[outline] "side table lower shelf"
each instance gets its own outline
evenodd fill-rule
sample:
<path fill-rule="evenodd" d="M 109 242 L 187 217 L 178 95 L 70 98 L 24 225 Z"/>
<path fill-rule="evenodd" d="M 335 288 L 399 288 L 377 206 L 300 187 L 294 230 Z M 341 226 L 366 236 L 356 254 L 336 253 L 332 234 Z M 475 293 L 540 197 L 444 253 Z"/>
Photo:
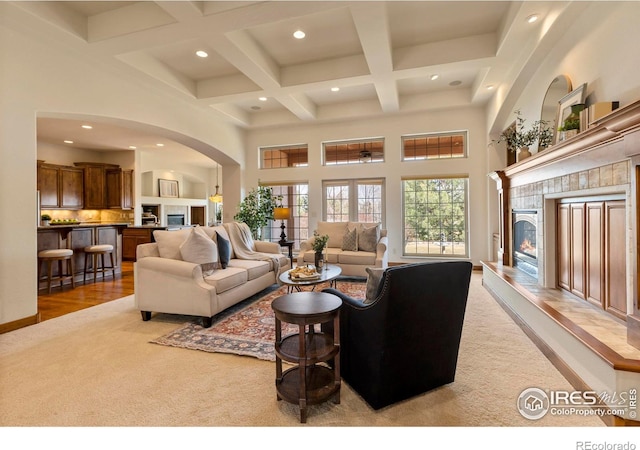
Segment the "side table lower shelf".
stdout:
<path fill-rule="evenodd" d="M 337 393 L 336 403 L 339 403 L 339 391 L 340 385 L 335 383 L 334 370 L 326 366 L 318 365 L 313 365 L 306 368 L 306 376 L 305 380 L 306 388 L 306 401 L 307 405 L 319 404 L 325 402 Z M 298 403 L 300 392 L 300 370 L 303 369 L 299 366 L 291 368 L 284 372 L 281 380 L 276 380 L 276 386 L 278 395 L 278 399 L 282 399 L 291 403 Z"/>

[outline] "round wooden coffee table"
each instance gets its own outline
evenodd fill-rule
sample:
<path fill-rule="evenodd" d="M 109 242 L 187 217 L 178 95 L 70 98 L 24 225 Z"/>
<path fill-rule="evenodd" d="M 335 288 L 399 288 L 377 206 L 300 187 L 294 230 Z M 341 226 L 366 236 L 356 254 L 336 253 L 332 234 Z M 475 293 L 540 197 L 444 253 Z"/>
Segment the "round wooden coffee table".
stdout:
<path fill-rule="evenodd" d="M 339 355 L 340 348 L 339 329 L 339 312 L 342 302 L 340 298 L 332 294 L 320 292 L 297 292 L 280 296 L 272 302 L 275 318 L 276 388 L 278 401 L 283 400 L 299 405 L 301 423 L 307 423 L 307 406 L 324 402 L 334 397 L 334 403 L 340 403 L 340 389 L 341 385 Z M 283 337 L 281 328 L 282 322 L 297 324 L 300 332 Z M 333 321 L 333 335 L 315 331 L 315 325 Z M 283 372 L 282 367 L 282 360 L 295 364 L 296 366 Z M 332 361 L 331 367 L 327 362 Z"/>
<path fill-rule="evenodd" d="M 326 264 L 321 271 L 318 278 L 308 279 L 309 280 L 301 279 L 292 279 L 290 276 L 290 271 L 288 271 L 281 273 L 279 278 L 280 282 L 288 286 L 288 293 L 296 291 L 300 292 L 303 286 L 312 286 L 312 292 L 318 284 L 328 281 L 330 282 L 330 287 L 337 287 L 337 279 L 341 274 L 342 270 L 340 266 L 328 264 Z"/>

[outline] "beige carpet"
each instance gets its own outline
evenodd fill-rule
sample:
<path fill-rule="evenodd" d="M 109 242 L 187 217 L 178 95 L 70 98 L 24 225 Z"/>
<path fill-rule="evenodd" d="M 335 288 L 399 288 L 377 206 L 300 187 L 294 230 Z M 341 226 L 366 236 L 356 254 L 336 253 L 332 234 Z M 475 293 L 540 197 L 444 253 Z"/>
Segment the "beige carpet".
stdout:
<path fill-rule="evenodd" d="M 481 275 L 474 273 L 463 334 L 456 380 L 452 384 L 375 412 L 344 383 L 340 404 L 329 403 L 310 407 L 307 425 L 300 425 L 297 406 L 276 400 L 274 381 L 275 363 L 249 357 L 213 353 L 154 345 L 148 342 L 175 329 L 184 318 L 166 315 L 157 316 L 145 323 L 133 306 L 133 297 L 128 297 L 12 332 L 0 335 L 0 425 L 5 426 L 283 426 L 366 426 L 387 427 L 410 426 L 604 426 L 599 417 L 547 416 L 534 422 L 522 418 L 516 409 L 516 399 L 525 388 L 572 389 L 570 385 L 495 302 L 481 285 Z"/>

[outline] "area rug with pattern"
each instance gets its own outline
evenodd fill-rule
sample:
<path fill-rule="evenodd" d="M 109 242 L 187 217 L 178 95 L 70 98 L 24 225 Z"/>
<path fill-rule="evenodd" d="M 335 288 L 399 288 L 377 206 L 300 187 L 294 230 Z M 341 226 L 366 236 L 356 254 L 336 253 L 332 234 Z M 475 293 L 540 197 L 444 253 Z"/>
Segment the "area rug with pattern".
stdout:
<path fill-rule="evenodd" d="M 278 297 L 287 293 L 287 287 L 283 286 L 263 294 L 258 294 L 222 312 L 214 318 L 214 322 L 210 328 L 203 328 L 198 320 L 186 323 L 172 332 L 151 341 L 152 343 L 169 346 L 211 352 L 228 353 L 253 357 L 264 360 L 275 361 L 274 343 L 275 337 L 275 317 L 270 303 Z M 366 284 L 362 282 L 344 281 L 338 281 L 337 289 L 354 298 L 364 298 Z M 283 323 L 282 332 L 285 335 L 298 332 L 298 326 Z M 315 290 L 319 291 L 328 286 L 328 283 L 318 285 Z"/>

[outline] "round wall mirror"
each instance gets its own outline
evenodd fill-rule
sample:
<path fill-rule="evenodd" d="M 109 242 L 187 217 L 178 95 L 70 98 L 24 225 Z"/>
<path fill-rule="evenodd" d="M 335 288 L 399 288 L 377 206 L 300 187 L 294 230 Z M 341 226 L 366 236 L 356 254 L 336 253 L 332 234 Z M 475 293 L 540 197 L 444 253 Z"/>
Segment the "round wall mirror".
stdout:
<path fill-rule="evenodd" d="M 559 100 L 572 91 L 572 85 L 570 79 L 565 75 L 559 75 L 553 79 L 548 88 L 542 104 L 541 116 L 541 120 L 548 122 L 552 129 L 554 137 L 553 135 L 552 143 L 556 141 L 555 136 L 558 131 L 556 128 L 559 103 Z M 539 147 L 538 151 L 542 150 L 546 147 Z"/>

